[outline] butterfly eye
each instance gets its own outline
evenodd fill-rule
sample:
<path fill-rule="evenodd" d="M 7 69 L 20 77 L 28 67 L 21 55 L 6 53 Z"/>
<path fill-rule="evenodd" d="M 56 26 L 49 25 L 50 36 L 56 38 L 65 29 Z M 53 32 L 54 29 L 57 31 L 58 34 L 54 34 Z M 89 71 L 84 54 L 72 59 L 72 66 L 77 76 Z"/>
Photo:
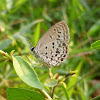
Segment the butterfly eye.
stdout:
<path fill-rule="evenodd" d="M 32 47 L 31 50 L 32 52 L 34 49 L 34 47 Z"/>

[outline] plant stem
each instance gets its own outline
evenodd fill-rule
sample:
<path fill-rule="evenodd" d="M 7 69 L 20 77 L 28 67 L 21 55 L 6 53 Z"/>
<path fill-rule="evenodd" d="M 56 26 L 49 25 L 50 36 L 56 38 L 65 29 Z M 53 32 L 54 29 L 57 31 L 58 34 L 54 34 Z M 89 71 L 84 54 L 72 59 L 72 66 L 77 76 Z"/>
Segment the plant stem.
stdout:
<path fill-rule="evenodd" d="M 72 75 L 76 74 L 74 71 L 73 73 L 69 73 L 62 77 L 58 82 L 59 83 L 65 81 L 67 77 Z"/>
<path fill-rule="evenodd" d="M 52 88 L 51 92 L 51 96 L 54 100 L 55 96 L 54 98 L 55 89 L 61 82 L 65 81 L 65 80 L 68 76 L 76 74 L 75 73 L 74 71 L 73 73 L 69 73 L 67 74 L 59 80 L 57 85 Z"/>
<path fill-rule="evenodd" d="M 98 64 L 97 67 L 92 68 L 89 72 L 85 75 L 73 85 L 69 88 L 66 90 L 68 91 L 74 87 L 75 86 L 77 86 L 75 85 L 81 82 L 81 81 L 87 77 L 90 77 L 88 76 L 92 74 L 100 68 L 100 64 Z"/>
<path fill-rule="evenodd" d="M 52 88 L 52 98 L 55 99 L 54 93 L 55 95 L 55 90 L 56 86 Z"/>
<path fill-rule="evenodd" d="M 53 75 L 51 71 L 51 66 L 49 69 L 49 75 L 51 79 L 53 79 Z"/>
<path fill-rule="evenodd" d="M 48 99 L 46 100 L 52 100 L 52 98 L 43 90 L 39 90 L 44 97 Z"/>
<path fill-rule="evenodd" d="M 0 54 L 4 56 L 6 59 L 6 60 L 10 60 L 8 61 L 13 62 L 12 59 L 13 58 L 9 55 L 7 55 L 9 54 L 5 52 L 1 50 L 0 49 Z"/>

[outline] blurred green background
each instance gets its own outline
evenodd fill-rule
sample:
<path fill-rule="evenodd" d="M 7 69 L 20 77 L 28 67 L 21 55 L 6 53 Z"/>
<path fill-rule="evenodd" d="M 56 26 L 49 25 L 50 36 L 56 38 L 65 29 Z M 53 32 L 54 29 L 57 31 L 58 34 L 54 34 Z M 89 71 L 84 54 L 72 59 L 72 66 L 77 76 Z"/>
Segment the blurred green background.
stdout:
<path fill-rule="evenodd" d="M 23 35 L 24 34 L 33 44 L 35 46 L 40 37 L 53 25 L 58 22 L 62 20 L 65 20 L 68 25 L 70 33 L 69 51 L 70 53 L 68 59 L 64 62 L 58 67 L 53 67 L 52 70 L 53 74 L 59 73 L 62 75 L 66 75 L 69 71 L 70 70 L 74 71 L 78 70 L 76 77 L 68 77 L 68 79 L 66 79 L 66 84 L 69 95 L 73 100 L 89 100 L 94 97 L 98 96 L 100 93 L 100 51 L 99 49 L 95 50 L 91 49 L 91 44 L 96 41 L 100 39 L 100 0 L 0 0 L 0 50 L 2 50 L 8 53 L 9 53 L 13 50 L 15 50 L 14 55 L 18 55 L 23 57 L 28 61 L 34 63 L 34 61 L 32 57 L 32 55 L 30 55 L 30 49 L 32 46 L 28 41 Z M 6 61 L 2 58 L 2 55 L 0 55 L 0 100 L 6 100 L 7 96 L 6 91 L 7 87 L 11 87 L 30 88 L 20 80 L 18 76 L 16 74 L 11 63 Z M 47 78 L 49 77 L 48 72 L 48 68 L 35 64 L 37 65 L 35 69 L 42 83 L 44 83 Z M 55 91 L 56 95 L 59 99 L 57 100 L 65 100 L 64 90 L 59 86 Z"/>

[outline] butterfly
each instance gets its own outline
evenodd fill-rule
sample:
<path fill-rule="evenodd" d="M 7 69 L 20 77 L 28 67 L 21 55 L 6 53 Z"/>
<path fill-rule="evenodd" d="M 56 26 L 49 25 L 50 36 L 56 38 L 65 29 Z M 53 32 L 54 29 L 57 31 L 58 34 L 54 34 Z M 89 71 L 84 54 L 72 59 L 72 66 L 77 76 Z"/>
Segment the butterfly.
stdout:
<path fill-rule="evenodd" d="M 42 60 L 48 65 L 49 68 L 52 64 L 54 66 L 58 66 L 68 57 L 69 51 L 69 46 L 68 48 L 69 39 L 70 35 L 69 37 L 69 29 L 65 21 L 61 21 L 59 22 L 54 25 L 41 37 L 36 46 L 37 47 L 33 47 L 32 46 L 31 51 L 34 53 Z"/>

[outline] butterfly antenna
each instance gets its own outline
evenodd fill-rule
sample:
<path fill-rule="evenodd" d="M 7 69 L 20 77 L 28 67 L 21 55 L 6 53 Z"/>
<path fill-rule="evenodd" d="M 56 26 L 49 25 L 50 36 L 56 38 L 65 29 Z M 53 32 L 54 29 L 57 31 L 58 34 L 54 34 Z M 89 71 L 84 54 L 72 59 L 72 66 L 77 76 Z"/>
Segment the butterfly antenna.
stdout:
<path fill-rule="evenodd" d="M 32 46 L 33 47 L 34 47 L 31 41 L 23 34 L 23 35 L 28 41 Z"/>

